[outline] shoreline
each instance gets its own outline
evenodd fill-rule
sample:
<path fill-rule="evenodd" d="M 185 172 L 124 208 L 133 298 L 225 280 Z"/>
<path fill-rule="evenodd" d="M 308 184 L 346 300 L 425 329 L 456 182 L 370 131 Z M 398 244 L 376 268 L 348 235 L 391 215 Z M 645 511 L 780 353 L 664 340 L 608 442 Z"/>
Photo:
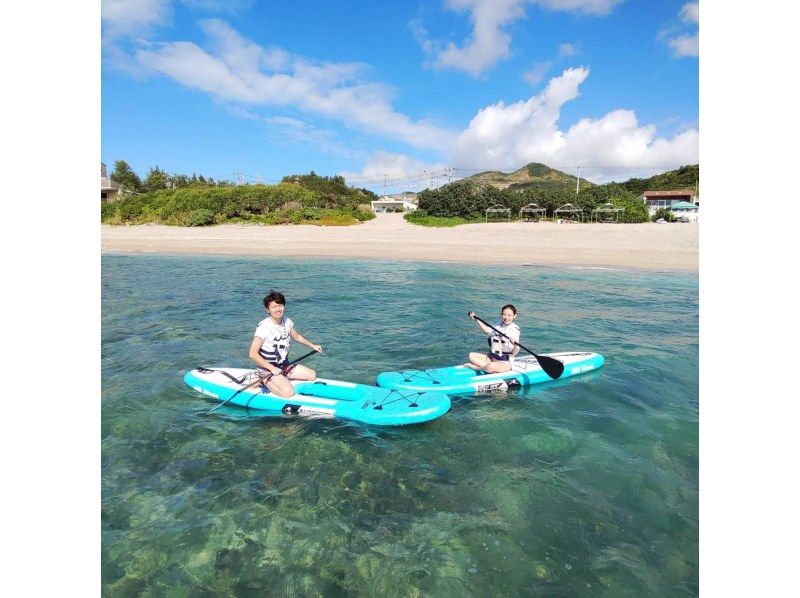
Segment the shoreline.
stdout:
<path fill-rule="evenodd" d="M 598 224 L 574 223 L 566 224 L 518 222 L 461 225 L 453 228 L 431 228 L 411 224 L 402 219 L 402 214 L 379 214 L 376 219 L 352 226 L 342 227 L 307 225 L 272 225 L 229 224 L 194 228 L 159 225 L 101 225 L 101 252 L 127 254 L 186 254 L 232 256 L 395 260 L 479 264 L 517 265 L 699 272 L 698 224 Z"/>

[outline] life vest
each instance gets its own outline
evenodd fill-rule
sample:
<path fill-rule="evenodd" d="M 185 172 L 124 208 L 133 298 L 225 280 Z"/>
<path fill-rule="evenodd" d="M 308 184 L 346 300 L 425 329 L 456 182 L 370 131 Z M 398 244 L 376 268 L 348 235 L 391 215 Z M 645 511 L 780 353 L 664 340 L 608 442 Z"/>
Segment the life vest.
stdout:
<path fill-rule="evenodd" d="M 279 364 L 288 360 L 289 349 L 291 342 L 291 332 L 293 328 L 293 321 L 284 317 L 279 325 L 276 325 L 271 318 L 267 318 L 261 321 L 256 330 L 255 335 L 263 340 L 262 345 L 258 353 L 267 361 L 274 364 Z"/>
<path fill-rule="evenodd" d="M 514 342 L 492 331 L 487 339 L 490 348 L 490 352 L 497 355 L 512 355 L 515 348 Z M 500 331 L 510 336 L 515 336 L 519 337 L 519 327 L 513 322 L 507 326 L 503 326 L 502 323 L 496 326 Z"/>

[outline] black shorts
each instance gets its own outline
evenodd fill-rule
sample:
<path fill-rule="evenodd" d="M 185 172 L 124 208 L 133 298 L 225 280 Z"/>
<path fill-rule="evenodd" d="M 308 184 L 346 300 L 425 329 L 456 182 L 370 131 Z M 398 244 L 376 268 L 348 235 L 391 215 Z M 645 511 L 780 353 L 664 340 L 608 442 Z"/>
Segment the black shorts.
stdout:
<path fill-rule="evenodd" d="M 491 361 L 500 361 L 509 362 L 510 360 L 510 355 L 508 354 L 503 354 L 499 355 L 494 353 L 490 353 L 486 355 L 490 360 Z"/>
<path fill-rule="evenodd" d="M 273 366 L 279 368 L 284 376 L 288 376 L 294 369 L 296 366 L 296 364 L 290 364 L 286 361 L 278 363 L 268 362 Z M 259 367 L 258 370 L 259 374 L 263 376 L 269 375 L 270 377 L 274 375 L 271 370 L 264 368 Z"/>

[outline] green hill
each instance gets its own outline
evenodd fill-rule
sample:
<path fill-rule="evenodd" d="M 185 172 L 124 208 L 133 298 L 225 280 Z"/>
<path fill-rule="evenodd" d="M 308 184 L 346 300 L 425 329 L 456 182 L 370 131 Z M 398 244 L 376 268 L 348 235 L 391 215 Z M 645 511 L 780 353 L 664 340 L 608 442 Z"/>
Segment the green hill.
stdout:
<path fill-rule="evenodd" d="M 682 166 L 678 169 L 659 174 L 646 179 L 633 178 L 618 184 L 622 187 L 639 195 L 646 191 L 660 191 L 684 189 L 694 189 L 699 183 L 699 164 Z"/>
<path fill-rule="evenodd" d="M 485 171 L 464 178 L 479 186 L 489 185 L 501 189 L 519 190 L 536 188 L 541 189 L 572 188 L 576 187 L 576 177 L 552 168 L 540 163 L 531 163 L 511 173 L 506 173 L 498 171 Z M 591 187 L 596 185 L 582 178 L 581 186 Z"/>
<path fill-rule="evenodd" d="M 463 178 L 479 186 L 489 185 L 501 189 L 519 190 L 530 189 L 553 190 L 559 188 L 573 189 L 576 185 L 576 177 L 540 163 L 531 163 L 509 174 L 499 171 L 485 171 Z M 608 183 L 640 195 L 646 190 L 657 191 L 661 190 L 694 189 L 699 180 L 699 164 L 685 166 L 647 178 L 633 178 L 621 183 Z M 580 185 L 581 189 L 601 186 L 581 177 Z"/>

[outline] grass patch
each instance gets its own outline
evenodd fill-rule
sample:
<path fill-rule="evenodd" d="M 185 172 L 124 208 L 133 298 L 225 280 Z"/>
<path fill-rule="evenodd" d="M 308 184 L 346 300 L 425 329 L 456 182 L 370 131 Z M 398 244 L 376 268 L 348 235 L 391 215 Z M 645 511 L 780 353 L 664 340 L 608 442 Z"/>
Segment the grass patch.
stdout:
<path fill-rule="evenodd" d="M 422 226 L 435 227 L 452 227 L 464 224 L 483 222 L 482 220 L 468 219 L 457 217 L 446 217 L 432 216 L 415 212 L 411 212 L 404 215 L 404 219 L 410 223 Z"/>

